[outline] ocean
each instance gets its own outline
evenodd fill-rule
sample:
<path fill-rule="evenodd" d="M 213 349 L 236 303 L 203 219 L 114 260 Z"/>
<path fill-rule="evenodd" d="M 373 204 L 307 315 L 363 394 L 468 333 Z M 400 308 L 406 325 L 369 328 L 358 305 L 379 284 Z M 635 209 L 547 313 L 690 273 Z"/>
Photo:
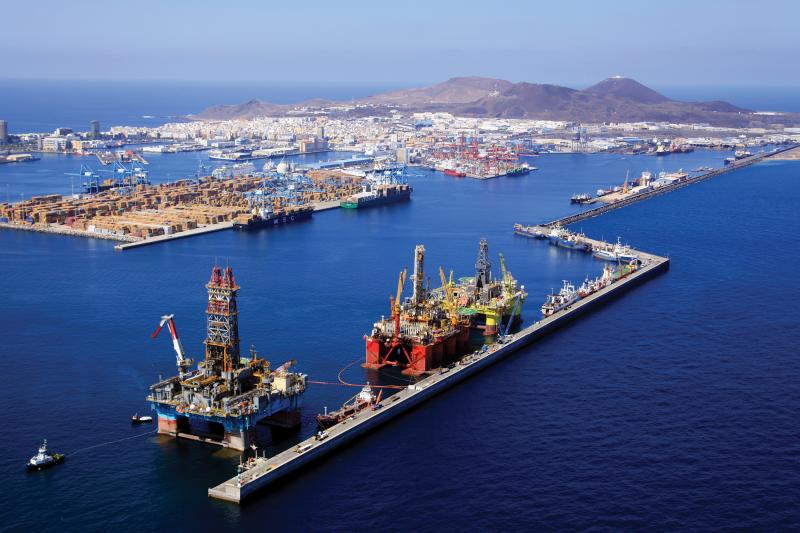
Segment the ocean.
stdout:
<path fill-rule="evenodd" d="M 388 314 L 387 296 L 394 291 L 398 270 L 411 265 L 414 244 L 426 245 L 426 269 L 433 280 L 439 265 L 465 276 L 472 272 L 479 238 L 487 237 L 496 272 L 499 251 L 529 294 L 522 317 L 532 324 L 547 293 L 567 279 L 577 283 L 602 271 L 601 261 L 512 234 L 514 222 L 539 223 L 580 209 L 569 204 L 570 195 L 623 182 L 626 173 L 719 166 L 727 152 L 701 152 L 663 157 L 603 155 L 546 155 L 529 160 L 541 169 L 525 176 L 479 182 L 416 169 L 409 178 L 415 190 L 411 202 L 360 210 L 318 212 L 310 222 L 254 233 L 222 232 L 119 253 L 112 242 L 0 230 L 0 262 L 7 286 L 2 307 L 4 378 L 0 474 L 6 493 L 0 501 L 0 531 L 176 531 L 270 529 L 280 531 L 427 530 L 700 530 L 725 529 L 788 530 L 800 528 L 797 413 L 800 409 L 800 373 L 796 270 L 800 245 L 800 162 L 764 162 L 586 221 L 577 226 L 590 236 L 617 239 L 671 258 L 672 269 L 434 399 L 240 507 L 207 499 L 206 489 L 235 474 L 239 453 L 153 435 L 148 427 L 130 427 L 131 414 L 147 412 L 148 385 L 175 371 L 170 341 L 149 338 L 162 314 L 174 312 L 185 350 L 195 358 L 203 352 L 205 284 L 213 264 L 231 265 L 240 284 L 240 333 L 244 350 L 252 344 L 276 365 L 294 357 L 311 378 L 331 382 L 342 367 L 363 357 L 363 336 L 379 316 Z M 353 391 L 315 384 L 305 394 L 301 432 L 278 440 L 261 430 L 262 449 L 269 455 L 314 432 L 313 414 L 340 405 Z M 70 453 L 66 464 L 42 473 L 26 475 L 22 466 L 45 436 L 53 449 Z M 151 174 L 195 172 L 196 154 L 165 154 Z M 59 169 L 33 177 L 30 190 L 67 189 L 69 182 Z M 351 383 L 367 377 L 356 364 L 344 374 Z M 16 187 L 27 178 L 0 173 L 0 182 Z M 15 168 L 47 169 L 50 159 Z"/>

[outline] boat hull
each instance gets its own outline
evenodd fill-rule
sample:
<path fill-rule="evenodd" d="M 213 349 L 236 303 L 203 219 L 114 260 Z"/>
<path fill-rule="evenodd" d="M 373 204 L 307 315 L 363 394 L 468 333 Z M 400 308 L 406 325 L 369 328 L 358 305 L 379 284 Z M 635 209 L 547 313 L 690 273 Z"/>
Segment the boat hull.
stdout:
<path fill-rule="evenodd" d="M 257 218 L 251 219 L 245 223 L 234 223 L 233 229 L 239 231 L 257 231 L 262 229 L 286 225 L 298 222 L 306 221 L 311 219 L 313 211 L 309 210 L 307 211 L 301 211 L 277 216 L 267 219 Z"/>

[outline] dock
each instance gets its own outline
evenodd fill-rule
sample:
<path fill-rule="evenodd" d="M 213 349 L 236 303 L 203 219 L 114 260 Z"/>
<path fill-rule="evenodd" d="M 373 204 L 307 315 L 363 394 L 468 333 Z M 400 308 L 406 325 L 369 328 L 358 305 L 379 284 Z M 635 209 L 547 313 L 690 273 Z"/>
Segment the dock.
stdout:
<path fill-rule="evenodd" d="M 170 234 L 165 234 L 147 238 L 138 241 L 115 245 L 115 249 L 119 251 L 151 245 L 173 240 L 185 238 L 209 233 L 232 229 L 234 225 L 232 221 L 222 222 L 208 225 Z"/>
<path fill-rule="evenodd" d="M 551 221 L 543 226 L 564 226 L 601 215 L 610 211 L 617 209 L 670 192 L 759 162 L 769 158 L 782 159 L 784 153 L 797 149 L 799 145 L 794 145 L 771 152 L 761 153 L 738 160 L 721 168 L 717 169 L 667 185 L 651 190 L 632 195 L 621 200 L 590 209 L 586 211 Z"/>
<path fill-rule="evenodd" d="M 208 490 L 209 497 L 238 504 L 254 494 L 343 446 L 357 438 L 410 410 L 430 398 L 478 373 L 489 366 L 564 325 L 584 313 L 596 308 L 627 290 L 669 269 L 669 259 L 651 254 L 636 251 L 643 264 L 641 268 L 628 276 L 552 315 L 544 318 L 514 334 L 501 339 L 497 344 L 464 357 L 451 368 L 444 368 L 386 398 L 376 410 L 366 409 L 327 430 L 323 438 L 311 437 L 270 458 L 255 458 L 249 467 L 232 478 Z"/>

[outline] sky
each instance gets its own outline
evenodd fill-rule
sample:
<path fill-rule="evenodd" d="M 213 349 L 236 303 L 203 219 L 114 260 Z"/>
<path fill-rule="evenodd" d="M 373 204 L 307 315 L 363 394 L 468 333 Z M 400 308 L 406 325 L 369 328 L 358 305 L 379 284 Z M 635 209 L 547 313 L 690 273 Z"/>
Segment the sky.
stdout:
<path fill-rule="evenodd" d="M 368 1 L 170 0 L 105 1 L 0 0 L 0 13 L 5 22 L 0 26 L 0 78 L 143 80 L 204 80 L 227 81 L 360 83 L 407 85 L 441 81 L 453 76 L 476 75 L 523 81 L 581 86 L 615 75 L 631 77 L 651 85 L 725 85 L 800 86 L 800 30 L 800 2 L 763 0 L 758 3 L 710 0 L 654 2 L 636 1 L 581 1 L 443 0 Z"/>

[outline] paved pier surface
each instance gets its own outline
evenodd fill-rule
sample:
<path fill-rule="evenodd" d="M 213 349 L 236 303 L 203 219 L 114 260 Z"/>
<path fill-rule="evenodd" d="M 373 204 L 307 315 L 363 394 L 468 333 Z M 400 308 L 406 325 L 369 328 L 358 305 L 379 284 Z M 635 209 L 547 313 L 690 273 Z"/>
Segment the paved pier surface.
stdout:
<path fill-rule="evenodd" d="M 505 342 L 493 345 L 484 352 L 465 356 L 455 367 L 435 373 L 383 400 L 378 410 L 366 410 L 326 430 L 327 437 L 320 441 L 312 437 L 270 458 L 259 458 L 253 467 L 207 491 L 210 497 L 235 503 L 240 503 L 249 496 L 331 452 L 437 394 L 561 326 L 583 313 L 653 276 L 668 269 L 669 259 L 637 251 L 640 258 L 645 264 L 636 272 L 550 316 L 543 319 L 507 338 Z"/>
<path fill-rule="evenodd" d="M 776 150 L 775 152 L 760 153 L 734 162 L 721 168 L 669 185 L 663 186 L 653 190 L 633 195 L 621 200 L 549 222 L 543 226 L 559 225 L 564 226 L 603 214 L 609 211 L 617 209 L 663 194 L 670 192 L 707 179 L 753 164 L 772 157 L 780 159 L 785 152 L 795 150 L 799 146 L 794 145 Z"/>
<path fill-rule="evenodd" d="M 196 228 L 191 230 L 183 231 L 167 235 L 162 235 L 145 239 L 138 241 L 124 244 L 116 245 L 114 249 L 122 251 L 133 248 L 145 246 L 183 238 L 224 230 L 232 229 L 234 223 L 229 221 Z"/>

